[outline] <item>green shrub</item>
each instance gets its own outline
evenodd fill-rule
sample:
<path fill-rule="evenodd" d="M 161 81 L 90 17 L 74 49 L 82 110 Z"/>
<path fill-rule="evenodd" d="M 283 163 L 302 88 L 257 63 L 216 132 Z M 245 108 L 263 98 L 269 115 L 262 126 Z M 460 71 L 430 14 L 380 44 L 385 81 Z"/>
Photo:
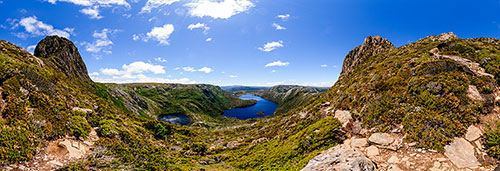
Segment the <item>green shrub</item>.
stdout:
<path fill-rule="evenodd" d="M 150 130 L 153 131 L 154 134 L 157 139 L 165 139 L 165 137 L 172 134 L 173 133 L 172 128 L 172 126 L 166 123 L 162 123 L 161 121 L 154 120 L 150 120 L 143 124 L 145 128 Z"/>
<path fill-rule="evenodd" d="M 72 116 L 68 121 L 68 125 L 72 135 L 78 138 L 83 137 L 87 137 L 89 133 L 91 128 L 86 119 L 81 117 L 82 116 Z"/>
<path fill-rule="evenodd" d="M 207 145 L 203 143 L 195 142 L 194 143 L 186 144 L 183 145 L 183 150 L 191 150 L 191 151 L 203 154 L 207 151 Z"/>
<path fill-rule="evenodd" d="M 488 155 L 497 159 L 500 159 L 500 129 L 498 129 L 500 125 L 500 121 L 496 121 L 494 127 L 496 128 L 492 128 L 491 124 L 486 131 L 485 134 L 485 138 L 484 142 L 485 150 L 487 151 Z"/>
<path fill-rule="evenodd" d="M 118 124 L 117 125 L 116 121 L 107 119 L 108 120 L 103 120 L 99 122 L 99 128 L 97 131 L 98 135 L 104 137 L 113 138 L 117 136 L 119 132 L 118 132 L 117 128 Z"/>

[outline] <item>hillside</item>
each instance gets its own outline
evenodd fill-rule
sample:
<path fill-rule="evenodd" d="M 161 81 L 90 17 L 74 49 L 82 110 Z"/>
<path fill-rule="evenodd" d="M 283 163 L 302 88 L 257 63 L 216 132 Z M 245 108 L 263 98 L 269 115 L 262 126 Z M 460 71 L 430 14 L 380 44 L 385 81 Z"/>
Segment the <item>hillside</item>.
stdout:
<path fill-rule="evenodd" d="M 461 39 L 451 33 L 435 36 L 430 36 L 400 47 L 394 47 L 389 41 L 378 36 L 366 38 L 362 45 L 355 48 L 346 56 L 341 76 L 329 90 L 294 86 L 276 86 L 260 92 L 268 92 L 261 95 L 286 105 L 285 111 L 272 117 L 253 119 L 243 121 L 219 116 L 224 109 L 248 105 L 255 102 L 240 100 L 216 86 L 200 84 L 187 85 L 175 84 L 107 84 L 95 83 L 85 76 L 87 71 L 78 51 L 70 40 L 51 35 L 38 44 L 34 55 L 6 41 L 0 41 L 0 125 L 0 170 L 24 168 L 82 170 L 310 170 L 333 170 L 337 169 L 358 170 L 493 170 L 500 156 L 500 132 L 497 128 L 499 121 L 500 40 L 487 38 Z M 156 120 L 159 115 L 185 113 L 195 121 L 187 126 L 174 125 Z"/>
<path fill-rule="evenodd" d="M 430 36 L 409 44 L 396 48 L 387 40 L 377 36 L 366 38 L 363 44 L 347 54 L 339 81 L 319 98 L 309 111 L 323 111 L 327 114 L 331 113 L 344 122 L 350 138 L 340 147 L 323 152 L 320 157 L 324 158 L 346 150 L 356 149 L 354 153 L 361 156 L 352 160 L 363 160 L 368 159 L 385 169 L 396 169 L 410 170 L 419 168 L 424 170 L 473 169 L 484 170 L 491 166 L 498 158 L 499 141 L 495 123 L 499 119 L 498 92 L 498 79 L 500 75 L 500 40 L 489 38 L 459 39 L 452 32 L 436 36 Z M 325 167 L 323 161 L 311 160 L 307 168 L 309 169 Z M 339 164 L 331 167 L 342 167 L 346 165 Z M 318 104 L 329 104 L 322 107 Z M 334 157 L 329 161 L 336 161 Z"/>
<path fill-rule="evenodd" d="M 275 113 L 277 115 L 287 112 L 296 107 L 302 106 L 308 102 L 315 97 L 329 89 L 327 88 L 320 88 L 303 86 L 293 85 L 277 85 L 265 90 L 256 92 L 254 93 L 264 98 L 272 101 L 278 103 L 278 107 Z"/>

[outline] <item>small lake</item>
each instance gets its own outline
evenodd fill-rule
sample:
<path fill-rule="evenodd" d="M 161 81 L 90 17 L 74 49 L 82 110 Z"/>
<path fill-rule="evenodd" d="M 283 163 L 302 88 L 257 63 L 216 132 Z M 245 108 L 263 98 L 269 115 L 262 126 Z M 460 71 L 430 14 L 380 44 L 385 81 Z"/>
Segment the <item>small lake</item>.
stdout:
<path fill-rule="evenodd" d="M 191 120 L 191 118 L 185 114 L 167 114 L 165 115 L 160 115 L 158 118 L 158 120 L 173 124 L 177 124 L 186 125 L 190 124 Z"/>
<path fill-rule="evenodd" d="M 225 110 L 223 116 L 230 117 L 234 117 L 240 119 L 246 119 L 262 117 L 270 115 L 274 115 L 273 114 L 278 106 L 278 104 L 274 102 L 267 100 L 255 95 L 251 94 L 247 94 L 239 97 L 241 99 L 246 100 L 250 100 L 252 99 L 257 101 L 258 102 L 254 105 L 248 107 L 240 108 L 235 108 L 227 110 Z"/>

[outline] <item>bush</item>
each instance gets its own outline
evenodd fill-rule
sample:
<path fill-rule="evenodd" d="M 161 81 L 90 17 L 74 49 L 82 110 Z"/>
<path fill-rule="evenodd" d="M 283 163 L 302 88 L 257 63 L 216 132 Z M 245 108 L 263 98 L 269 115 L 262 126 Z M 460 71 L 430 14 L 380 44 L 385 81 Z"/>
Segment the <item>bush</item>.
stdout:
<path fill-rule="evenodd" d="M 203 143 L 190 143 L 192 144 L 187 144 L 183 145 L 183 150 L 191 150 L 191 151 L 204 154 L 207 150 L 207 145 Z"/>
<path fill-rule="evenodd" d="M 97 131 L 98 135 L 102 137 L 114 138 L 115 137 L 118 135 L 118 131 L 116 128 L 118 124 L 113 120 L 109 120 L 109 119 L 107 120 L 103 120 L 99 122 L 100 127 Z"/>
<path fill-rule="evenodd" d="M 500 122 L 496 120 L 495 125 L 496 128 L 492 128 L 490 125 L 487 130 L 486 129 L 484 144 L 486 152 L 487 150 L 488 155 L 497 159 L 500 159 L 500 129 L 497 128 L 500 126 Z"/>
<path fill-rule="evenodd" d="M 68 125 L 72 135 L 78 138 L 83 137 L 87 137 L 89 133 L 91 128 L 86 119 L 81 117 L 82 116 L 73 116 L 67 121 L 69 122 Z"/>
<path fill-rule="evenodd" d="M 157 139 L 165 139 L 165 137 L 172 134 L 172 126 L 168 124 L 164 123 L 161 122 L 161 121 L 153 120 L 152 120 L 145 122 L 143 126 L 147 129 L 153 131 L 154 134 Z"/>

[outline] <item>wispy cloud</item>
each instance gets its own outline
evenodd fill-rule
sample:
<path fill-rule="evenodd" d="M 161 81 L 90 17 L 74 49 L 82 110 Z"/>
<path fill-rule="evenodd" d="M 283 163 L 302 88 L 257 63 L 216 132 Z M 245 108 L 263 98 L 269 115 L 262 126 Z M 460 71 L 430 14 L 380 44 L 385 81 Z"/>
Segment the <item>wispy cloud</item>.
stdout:
<path fill-rule="evenodd" d="M 181 1 L 179 0 L 149 0 L 145 3 L 147 4 L 141 9 L 140 13 L 147 13 L 151 12 L 152 9 L 157 8 L 164 5 L 170 5 L 176 2 Z"/>
<path fill-rule="evenodd" d="M 104 18 L 99 14 L 99 10 L 97 6 L 92 7 L 94 8 L 85 8 L 80 10 L 80 12 L 89 16 L 90 16 L 91 19 L 99 19 Z"/>
<path fill-rule="evenodd" d="M 30 36 L 34 37 L 39 36 L 57 35 L 62 37 L 69 38 L 72 33 L 73 33 L 74 29 L 72 28 L 56 29 L 51 25 L 38 20 L 36 16 L 32 16 L 30 17 L 23 18 L 20 20 L 14 20 L 14 24 L 13 29 L 18 28 L 16 27 L 22 26 L 25 30 L 25 32 L 17 33 L 16 36 L 22 38 L 26 38 Z"/>
<path fill-rule="evenodd" d="M 276 30 L 285 30 L 286 28 L 276 23 L 273 23 L 272 26 L 275 27 Z"/>
<path fill-rule="evenodd" d="M 291 63 L 287 62 L 283 62 L 279 60 L 278 61 L 272 62 L 265 65 L 265 67 L 282 66 L 287 66 Z"/>
<path fill-rule="evenodd" d="M 93 36 L 95 40 L 91 43 L 89 42 L 85 42 L 81 43 L 86 46 L 85 47 L 86 51 L 94 53 L 98 53 L 102 51 L 103 52 L 108 54 L 112 53 L 111 51 L 111 47 L 113 44 L 113 42 L 109 39 L 109 35 L 118 32 L 118 30 L 114 30 L 105 28 L 100 31 L 102 32 L 94 31 Z"/>
<path fill-rule="evenodd" d="M 155 61 L 163 63 L 167 62 L 169 61 L 165 59 L 160 57 L 158 57 L 154 59 Z"/>
<path fill-rule="evenodd" d="M 189 7 L 188 12 L 191 16 L 200 17 L 210 17 L 216 19 L 227 19 L 239 13 L 247 11 L 253 7 L 255 7 L 253 3 L 247 0 L 224 0 L 220 1 L 208 0 L 199 0 L 184 4 L 184 6 Z"/>
<path fill-rule="evenodd" d="M 80 12 L 84 14 L 89 16 L 92 19 L 101 19 L 102 17 L 99 13 L 99 8 L 106 8 L 111 7 L 122 6 L 128 9 L 131 7 L 129 3 L 125 0 L 44 0 L 52 4 L 56 4 L 58 2 L 64 2 L 71 3 L 76 5 L 83 6 L 87 7 L 88 8 L 81 9 Z"/>
<path fill-rule="evenodd" d="M 213 69 L 208 67 L 203 67 L 199 69 L 196 69 L 192 67 L 183 67 L 182 70 L 186 72 L 196 72 L 196 71 L 200 72 L 209 73 L 213 72 Z"/>
<path fill-rule="evenodd" d="M 196 24 L 191 24 L 187 27 L 189 30 L 198 29 L 203 29 L 203 34 L 208 34 L 208 30 L 211 28 L 206 25 L 207 24 L 202 23 L 198 23 Z"/>
<path fill-rule="evenodd" d="M 290 14 L 280 14 L 282 15 L 277 15 L 277 18 L 279 18 L 283 20 L 284 21 L 288 20 L 290 16 Z"/>
<path fill-rule="evenodd" d="M 281 41 L 275 41 L 267 43 L 262 47 L 258 48 L 260 50 L 265 52 L 269 52 L 281 47 L 284 47 L 283 42 L 284 41 L 279 40 Z"/>
<path fill-rule="evenodd" d="M 328 67 L 328 65 L 324 64 L 320 66 L 324 68 Z"/>

